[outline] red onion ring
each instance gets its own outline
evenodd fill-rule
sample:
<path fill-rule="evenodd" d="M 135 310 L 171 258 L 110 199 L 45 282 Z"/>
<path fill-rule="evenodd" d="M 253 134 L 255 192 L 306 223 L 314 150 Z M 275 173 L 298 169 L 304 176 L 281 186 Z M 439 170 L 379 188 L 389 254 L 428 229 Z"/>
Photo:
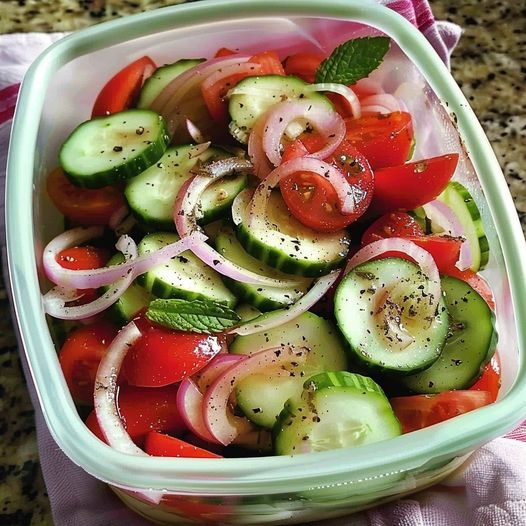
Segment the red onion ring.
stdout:
<path fill-rule="evenodd" d="M 446 204 L 438 200 L 434 200 L 423 206 L 425 212 L 430 221 L 444 230 L 445 233 L 454 237 L 460 237 L 464 238 L 460 251 L 459 260 L 455 266 L 461 270 L 465 270 L 471 267 L 473 260 L 470 243 L 466 241 L 462 224 L 452 209 Z"/>
<path fill-rule="evenodd" d="M 197 379 L 196 381 L 199 388 L 202 393 L 206 392 L 215 380 L 225 371 L 230 367 L 240 361 L 246 358 L 244 355 L 231 354 L 227 352 L 216 355 L 197 375 Z"/>
<path fill-rule="evenodd" d="M 254 167 L 254 173 L 259 179 L 263 179 L 272 171 L 273 167 L 269 162 L 263 147 L 263 131 L 265 127 L 267 118 L 267 114 L 265 113 L 257 119 L 250 133 L 248 143 L 248 155 Z"/>
<path fill-rule="evenodd" d="M 307 355 L 306 349 L 299 349 L 292 346 L 280 346 L 261 351 L 248 356 L 243 360 L 227 369 L 224 373 L 220 375 L 206 392 L 203 403 L 205 422 L 212 436 L 223 445 L 227 445 L 233 442 L 239 432 L 238 428 L 234 422 L 228 408 L 228 403 L 231 393 L 237 382 L 262 370 L 266 370 L 270 367 L 275 367 L 294 362 L 302 363 Z"/>
<path fill-rule="evenodd" d="M 401 105 L 397 98 L 390 94 L 384 93 L 380 94 L 372 95 L 362 99 L 362 113 L 379 113 L 386 114 L 401 111 Z"/>
<path fill-rule="evenodd" d="M 230 76 L 239 74 L 240 75 L 257 75 L 261 70 L 261 65 L 257 63 L 246 62 L 240 62 L 238 59 L 237 63 L 233 63 L 223 66 L 212 73 L 202 82 L 201 87 L 202 91 L 205 91 L 209 89 L 218 82 Z"/>
<path fill-rule="evenodd" d="M 435 262 L 431 254 L 411 241 L 401 238 L 393 237 L 372 242 L 361 249 L 349 260 L 344 271 L 344 275 L 357 266 L 384 253 L 393 251 L 404 253 L 413 259 L 420 267 L 422 271 L 427 277 L 429 281 L 429 288 L 428 292 L 432 299 L 432 304 L 437 304 L 441 297 L 441 289 L 439 272 Z"/>
<path fill-rule="evenodd" d="M 141 333 L 133 321 L 125 326 L 117 335 L 108 348 L 99 365 L 96 376 L 94 394 L 95 411 L 100 428 L 108 444 L 118 451 L 139 456 L 147 456 L 147 454 L 135 445 L 128 434 L 122 421 L 116 404 L 117 392 L 117 378 L 127 352 L 141 336 Z"/>
<path fill-rule="evenodd" d="M 358 119 L 361 115 L 361 106 L 360 101 L 357 96 L 351 88 L 345 85 L 338 83 L 318 83 L 316 84 L 309 84 L 303 90 L 307 92 L 311 91 L 330 92 L 338 94 L 342 96 L 348 104 L 352 114 L 353 118 Z"/>
<path fill-rule="evenodd" d="M 43 264 L 46 275 L 55 284 L 68 288 L 86 289 L 95 288 L 114 283 L 120 279 L 128 277 L 132 268 L 133 279 L 153 267 L 160 264 L 207 239 L 202 232 L 196 232 L 185 238 L 164 247 L 157 251 L 146 254 L 118 265 L 89 270 L 72 270 L 63 268 L 56 260 L 57 255 L 63 250 L 72 246 L 80 245 L 92 238 L 101 236 L 103 231 L 101 227 L 93 227 L 87 228 L 79 227 L 64 232 L 56 237 L 45 247 L 43 255 Z"/>
<path fill-rule="evenodd" d="M 249 211 L 249 226 L 253 226 L 259 222 L 261 222 L 261 218 L 265 216 L 266 206 L 272 190 L 282 179 L 291 175 L 299 171 L 313 172 L 327 179 L 334 188 L 338 196 L 339 201 L 341 205 L 341 212 L 344 214 L 352 214 L 355 208 L 355 203 L 360 197 L 357 193 L 358 190 L 349 183 L 343 172 L 333 165 L 321 160 L 310 156 L 296 158 L 285 162 L 273 170 L 258 186 L 251 201 Z"/>
<path fill-rule="evenodd" d="M 122 222 L 125 219 L 129 212 L 127 205 L 123 204 L 121 207 L 117 208 L 111 216 L 108 222 L 108 226 L 114 231 Z"/>
<path fill-rule="evenodd" d="M 369 78 L 360 79 L 356 84 L 353 85 L 354 89 L 359 92 L 360 96 L 371 95 L 385 93 L 381 83 L 375 80 Z"/>
<path fill-rule="evenodd" d="M 305 119 L 323 135 L 325 136 L 327 143 L 322 149 L 317 152 L 310 154 L 310 157 L 319 158 L 325 158 L 334 152 L 345 136 L 346 130 L 345 124 L 341 116 L 336 111 L 328 111 L 326 106 L 306 100 L 291 100 L 276 104 L 269 110 L 263 133 L 263 148 L 270 162 L 275 166 L 279 166 L 281 162 L 281 139 L 288 125 L 298 119 Z"/>
<path fill-rule="evenodd" d="M 301 298 L 291 306 L 261 315 L 227 331 L 229 334 L 247 335 L 256 333 L 274 328 L 294 319 L 307 311 L 319 301 L 336 281 L 340 273 L 340 270 L 336 270 L 318 279 L 310 290 Z"/>
<path fill-rule="evenodd" d="M 186 122 L 186 126 L 189 134 L 192 139 L 193 140 L 197 143 L 205 143 L 205 139 L 203 134 L 199 128 L 189 119 L 187 117 Z"/>

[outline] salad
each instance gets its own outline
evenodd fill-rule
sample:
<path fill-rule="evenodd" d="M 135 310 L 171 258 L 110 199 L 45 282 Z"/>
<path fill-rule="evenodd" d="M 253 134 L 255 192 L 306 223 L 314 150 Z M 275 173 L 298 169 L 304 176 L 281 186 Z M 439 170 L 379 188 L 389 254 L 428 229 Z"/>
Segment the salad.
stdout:
<path fill-rule="evenodd" d="M 66 230 L 48 243 L 43 254 L 43 268 L 53 286 L 42 298 L 60 349 L 59 359 L 69 389 L 91 431 L 115 449 L 137 455 L 204 457 L 299 454 L 367 444 L 417 430 L 496 401 L 500 384 L 495 313 L 491 291 L 479 272 L 489 260 L 489 249 L 477 205 L 467 189 L 454 178 L 460 153 L 449 150 L 434 158 L 412 159 L 419 137 L 414 135 L 413 117 L 403 102 L 368 76 L 387 59 L 390 42 L 385 36 L 351 39 L 329 54 L 299 53 L 284 57 L 269 49 L 252 56 L 222 47 L 212 59 L 186 58 L 159 67 L 147 55 L 129 64 L 103 86 L 94 103 L 91 118 L 73 130 L 60 149 L 59 166 L 47 179 L 47 194 L 66 220 Z"/>

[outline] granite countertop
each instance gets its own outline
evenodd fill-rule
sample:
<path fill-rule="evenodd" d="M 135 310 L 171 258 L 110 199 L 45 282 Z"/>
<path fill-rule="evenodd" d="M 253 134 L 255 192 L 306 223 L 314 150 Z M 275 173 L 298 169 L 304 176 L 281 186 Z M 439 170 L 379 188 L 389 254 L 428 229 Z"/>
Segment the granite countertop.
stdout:
<path fill-rule="evenodd" d="M 464 28 L 464 34 L 452 58 L 453 75 L 466 95 L 493 145 L 511 190 L 522 224 L 526 227 L 526 99 L 524 92 L 526 81 L 526 40 L 524 29 L 526 18 L 526 2 L 522 0 L 497 1 L 493 0 L 432 0 L 431 4 L 437 18 L 457 23 Z M 39 467 L 32 407 L 26 391 L 8 309 L 8 302 L 3 285 L 0 281 L 0 523 L 5 526 L 14 525 L 38 526 L 52 524 L 49 506 Z M 176 3 L 161 0 L 1 0 L 0 33 L 40 31 L 71 31 L 111 18 Z"/>

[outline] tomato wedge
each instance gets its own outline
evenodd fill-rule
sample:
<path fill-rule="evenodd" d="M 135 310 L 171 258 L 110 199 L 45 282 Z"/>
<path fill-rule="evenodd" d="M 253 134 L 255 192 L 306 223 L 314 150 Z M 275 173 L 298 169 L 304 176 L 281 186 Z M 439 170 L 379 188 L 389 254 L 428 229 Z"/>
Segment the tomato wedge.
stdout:
<path fill-rule="evenodd" d="M 367 229 L 362 236 L 361 243 L 362 247 L 376 241 L 387 238 L 394 237 L 406 237 L 423 236 L 426 234 L 414 217 L 404 212 L 392 212 L 382 216 L 373 222 Z"/>
<path fill-rule="evenodd" d="M 174 437 L 155 431 L 150 431 L 147 435 L 145 441 L 145 452 L 152 456 L 173 457 L 204 458 L 222 458 L 221 456 Z"/>
<path fill-rule="evenodd" d="M 390 402 L 396 415 L 402 426 L 403 434 L 430 426 L 489 404 L 493 401 L 490 393 L 486 391 L 460 390 L 456 391 L 448 391 L 433 395 L 417 395 L 391 398 Z"/>
<path fill-rule="evenodd" d="M 237 52 L 229 48 L 224 47 L 220 47 L 222 48 L 219 48 L 214 56 L 214 58 L 218 58 L 233 55 L 235 55 Z"/>
<path fill-rule="evenodd" d="M 340 204 L 334 187 L 322 176 L 313 172 L 299 171 L 282 180 L 280 187 L 283 198 L 293 216 L 306 226 L 321 232 L 332 232 L 342 229 L 355 221 L 365 212 L 371 201 L 374 184 L 373 174 L 365 158 L 350 144 L 344 140 L 333 154 L 325 161 L 331 163 L 343 172 L 350 183 L 360 197 L 352 214 L 341 214 L 340 209 Z M 303 145 L 293 143 L 290 152 L 286 150 L 282 160 L 288 160 L 302 155 L 301 151 L 315 151 L 310 149 L 318 139 L 313 138 L 302 141 Z"/>
<path fill-rule="evenodd" d="M 178 385 L 172 385 L 160 388 L 141 388 L 124 385 L 119 388 L 117 403 L 120 416 L 127 431 L 133 441 L 141 448 L 144 443 L 147 435 L 151 430 L 176 435 L 186 431 L 186 427 L 178 410 L 176 401 Z M 86 425 L 98 438 L 105 441 L 94 411 L 92 411 L 86 421 Z"/>
<path fill-rule="evenodd" d="M 311 84 L 315 82 L 316 71 L 321 63 L 326 57 L 322 53 L 306 52 L 301 52 L 288 56 L 283 63 L 286 75 L 296 76 Z"/>
<path fill-rule="evenodd" d="M 73 185 L 65 175 L 62 169 L 58 168 L 50 173 L 47 179 L 47 192 L 52 202 L 63 215 L 75 223 L 82 225 L 107 225 L 113 213 L 126 204 L 121 190 L 116 187 L 110 186 L 98 189 L 91 189 L 81 188 Z"/>
<path fill-rule="evenodd" d="M 222 348 L 220 337 L 211 335 L 179 331 L 175 331 L 143 322 L 141 322 L 142 337 L 127 354 L 123 366 L 123 373 L 130 385 L 146 387 L 159 387 L 175 383 L 195 373 L 205 366 Z"/>
<path fill-rule="evenodd" d="M 423 205 L 436 198 L 445 188 L 455 171 L 460 156 L 456 153 L 452 153 L 437 157 L 396 166 L 378 169 L 375 173 L 374 195 L 371 207 L 375 213 L 384 213 L 397 210 L 411 210 Z"/>
<path fill-rule="evenodd" d="M 102 116 L 122 111 L 132 106 L 139 93 L 142 86 L 143 80 L 147 77 L 156 69 L 156 65 L 150 57 L 144 56 L 129 64 L 115 75 L 107 82 L 99 93 L 94 104 L 92 111 L 92 117 Z"/>
<path fill-rule="evenodd" d="M 94 384 L 98 366 L 108 347 L 117 333 L 117 327 L 106 321 L 100 321 L 91 325 L 83 326 L 75 330 L 69 335 L 59 351 L 59 360 L 67 385 L 74 400 L 82 404 L 93 405 Z"/>
<path fill-rule="evenodd" d="M 480 377 L 468 390 L 483 391 L 490 393 L 491 402 L 496 401 L 501 385 L 501 375 L 500 358 L 498 352 L 496 351 L 489 363 L 486 364 Z"/>
<path fill-rule="evenodd" d="M 404 112 L 394 112 L 389 114 L 376 114 L 366 115 L 356 119 L 345 119 L 347 132 L 346 136 L 347 140 L 361 152 L 367 159 L 372 169 L 376 170 L 382 168 L 400 165 L 407 161 L 413 143 L 414 135 L 411 114 Z"/>

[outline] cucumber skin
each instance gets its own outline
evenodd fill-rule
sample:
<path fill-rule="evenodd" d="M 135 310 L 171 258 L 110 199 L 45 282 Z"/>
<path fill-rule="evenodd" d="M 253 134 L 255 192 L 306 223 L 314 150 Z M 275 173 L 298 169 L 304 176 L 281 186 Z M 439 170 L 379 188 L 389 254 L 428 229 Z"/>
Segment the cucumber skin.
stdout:
<path fill-rule="evenodd" d="M 345 254 L 329 263 L 322 263 L 313 260 L 309 261 L 304 261 L 288 256 L 281 251 L 264 244 L 252 236 L 248 228 L 246 228 L 242 222 L 236 226 L 236 236 L 245 249 L 249 254 L 270 266 L 285 273 L 295 275 L 307 277 L 318 277 L 324 275 L 337 268 L 341 267 L 345 259 Z"/>
<path fill-rule="evenodd" d="M 111 169 L 88 175 L 75 173 L 75 171 L 66 168 L 62 161 L 62 153 L 65 142 L 62 146 L 59 153 L 59 160 L 66 176 L 75 185 L 84 188 L 92 189 L 101 188 L 122 181 L 129 179 L 140 173 L 158 161 L 162 156 L 170 143 L 170 139 L 167 131 L 166 124 L 163 118 L 159 115 L 160 123 L 160 130 L 158 139 L 151 142 L 151 144 L 139 154 L 133 158 L 129 159 L 121 165 Z M 94 118 L 79 125 L 72 133 L 80 132 L 82 126 L 94 120 Z M 95 117 L 95 119 L 105 119 L 109 116 Z"/>

